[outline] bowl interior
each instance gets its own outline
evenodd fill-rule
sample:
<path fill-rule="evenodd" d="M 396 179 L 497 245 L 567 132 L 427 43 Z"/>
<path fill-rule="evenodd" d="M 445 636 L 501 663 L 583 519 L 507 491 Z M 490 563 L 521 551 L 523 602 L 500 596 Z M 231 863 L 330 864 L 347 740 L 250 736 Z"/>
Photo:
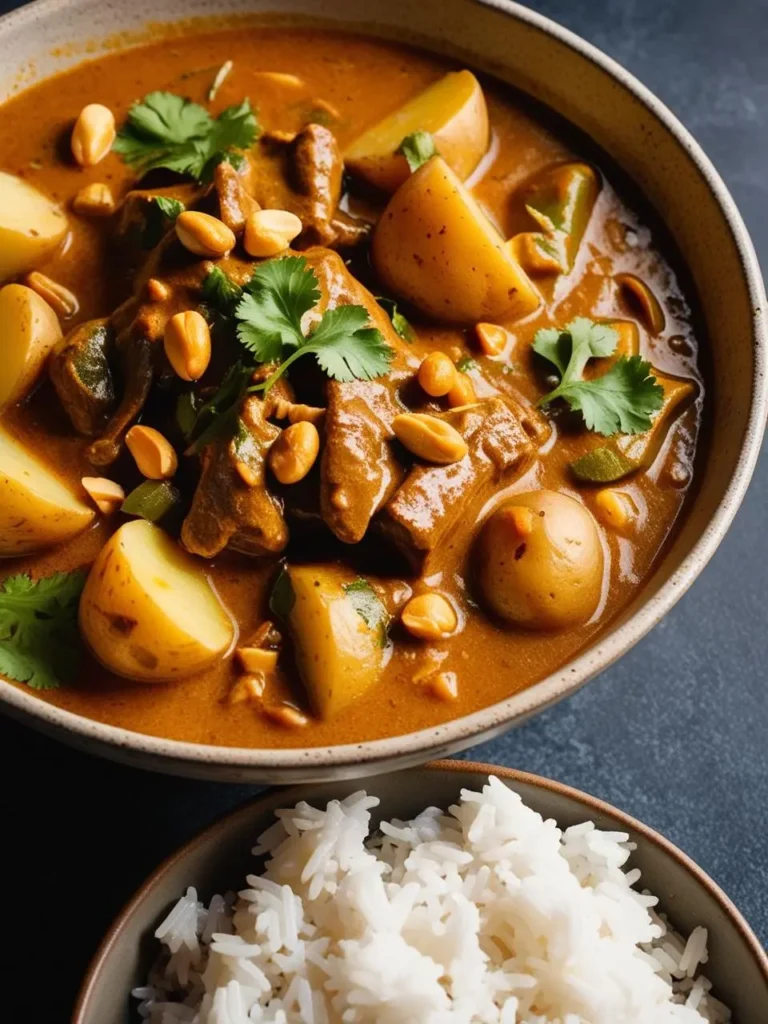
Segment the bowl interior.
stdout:
<path fill-rule="evenodd" d="M 591 818 L 600 829 L 627 831 L 638 846 L 629 863 L 643 872 L 643 884 L 656 894 L 676 929 L 688 934 L 698 924 L 708 928 L 710 961 L 704 971 L 715 986 L 715 993 L 732 1008 L 736 1024 L 764 1024 L 764 1011 L 768 1003 L 768 960 L 744 920 L 712 881 L 672 845 L 630 817 L 576 790 L 533 776 L 498 767 L 457 762 L 439 762 L 420 769 L 381 775 L 364 786 L 382 801 L 373 813 L 374 821 L 393 816 L 407 820 L 428 805 L 447 807 L 458 799 L 462 788 L 480 788 L 489 772 L 498 775 L 534 809 L 565 827 Z M 306 799 L 317 806 L 363 788 L 353 781 L 340 781 L 311 787 L 274 790 L 222 819 L 180 850 L 151 877 L 119 917 L 94 960 L 81 993 L 72 1024 L 127 1024 L 131 1018 L 127 992 L 142 981 L 157 948 L 151 934 L 171 905 L 192 884 L 202 899 L 238 886 L 255 861 L 249 852 L 260 832 L 272 823 L 274 810 Z"/>
<path fill-rule="evenodd" d="M 506 0 L 398 0 L 323 0 L 221 0 L 206 27 L 226 24 L 231 16 L 270 14 L 270 21 L 306 16 L 399 38 L 449 54 L 532 94 L 586 132 L 636 181 L 683 253 L 702 307 L 704 359 L 711 365 L 709 444 L 700 466 L 696 498 L 642 592 L 600 638 L 577 659 L 530 689 L 477 713 L 433 729 L 363 745 L 283 751 L 207 747 L 152 738 L 90 722 L 50 706 L 0 680 L 0 695 L 10 711 L 53 733 L 107 755 L 162 770 L 221 779 L 285 782 L 318 779 L 345 772 L 369 773 L 396 762 L 406 765 L 451 752 L 498 732 L 565 696 L 621 655 L 665 614 L 711 557 L 737 509 L 754 467 L 764 427 L 766 406 L 765 345 L 762 320 L 765 297 L 755 255 L 732 200 L 705 156 L 671 114 L 628 74 L 589 45 L 545 19 Z M 210 15 L 209 0 L 138 0 L 133 4 L 105 5 L 99 0 L 42 0 L 0 21 L 0 100 L 37 79 L 116 46 L 131 45 L 159 32 L 184 31 L 195 17 Z M 77 42 L 61 48 L 62 14 L 66 13 L 66 37 Z"/>

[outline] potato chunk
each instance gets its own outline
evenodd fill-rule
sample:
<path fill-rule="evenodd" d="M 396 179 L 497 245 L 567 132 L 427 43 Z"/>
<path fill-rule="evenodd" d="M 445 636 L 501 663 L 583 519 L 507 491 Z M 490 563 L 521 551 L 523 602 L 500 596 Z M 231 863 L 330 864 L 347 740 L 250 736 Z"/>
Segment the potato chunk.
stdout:
<path fill-rule="evenodd" d="M 3 369 L 0 378 L 0 411 L 5 406 L 21 400 L 32 387 L 49 353 L 62 338 L 62 333 L 58 319 L 52 308 L 32 289 L 20 284 L 10 284 L 0 289 L 0 344 L 2 348 Z"/>
<path fill-rule="evenodd" d="M 49 468 L 40 462 L 18 441 L 5 430 L 0 431 L 0 556 L 10 557 L 37 552 L 67 540 L 84 530 L 93 520 L 95 512 L 70 491 Z"/>
<path fill-rule="evenodd" d="M 59 207 L 30 184 L 11 174 L 0 172 L 0 283 L 35 268 L 56 250 L 66 235 L 68 226 L 65 214 Z"/>
<path fill-rule="evenodd" d="M 371 585 L 334 565 L 288 566 L 276 585 L 271 607 L 287 621 L 295 643 L 297 666 L 314 710 L 322 719 L 334 716 L 376 683 L 389 655 L 386 633 L 387 613 Z"/>
<path fill-rule="evenodd" d="M 440 154 L 461 180 L 466 180 L 487 150 L 489 137 L 488 113 L 483 92 L 475 76 L 467 70 L 449 73 L 369 129 L 351 144 L 344 155 L 345 165 L 348 169 L 384 191 L 392 193 L 408 178 L 410 172 L 405 158 L 395 152 L 405 137 L 420 130 L 431 133 Z"/>
<path fill-rule="evenodd" d="M 122 526 L 103 547 L 90 572 L 81 599 L 79 614 L 80 629 L 95 656 L 111 671 L 135 681 L 151 683 L 177 680 L 203 670 L 227 652 L 234 640 L 234 625 L 201 567 L 160 528 L 144 520 L 137 519 Z"/>
<path fill-rule="evenodd" d="M 446 161 L 437 155 L 427 162 L 405 181 L 389 202 L 374 231 L 372 247 L 373 264 L 387 289 L 410 301 L 426 314 L 441 321 L 461 324 L 514 319 L 528 315 L 539 306 L 539 295 L 524 272 L 505 249 L 503 240 Z"/>

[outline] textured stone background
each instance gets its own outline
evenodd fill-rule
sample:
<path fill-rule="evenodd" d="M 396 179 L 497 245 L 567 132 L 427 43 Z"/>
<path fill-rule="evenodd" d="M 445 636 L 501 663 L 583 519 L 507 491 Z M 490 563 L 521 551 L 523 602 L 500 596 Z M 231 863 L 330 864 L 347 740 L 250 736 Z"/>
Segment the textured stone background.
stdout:
<path fill-rule="evenodd" d="M 768 945 L 768 714 L 766 651 L 768 616 L 765 581 L 768 469 L 763 459 L 745 503 L 723 545 L 704 574 L 666 620 L 620 662 L 576 696 L 501 739 L 477 748 L 468 756 L 540 773 L 580 787 L 626 810 L 666 834 L 720 883 Z M 198 829 L 254 792 L 252 787 L 209 784 L 156 776 L 84 757 L 3 719 L 0 723 L 0 852 L 4 933 L 16 939 L 16 951 L 5 963 L 10 981 L 34 986 L 37 928 L 58 947 L 55 955 L 40 954 L 45 963 L 44 1008 L 14 1017 L 7 1002 L 8 1019 L 64 1022 L 86 963 L 114 914 L 152 868 Z M 538 0 L 530 5 L 586 37 L 626 66 L 665 101 L 703 145 L 734 194 L 764 263 L 768 258 L 768 1 L 750 0 Z M 16 5 L 0 0 L 0 14 Z"/>

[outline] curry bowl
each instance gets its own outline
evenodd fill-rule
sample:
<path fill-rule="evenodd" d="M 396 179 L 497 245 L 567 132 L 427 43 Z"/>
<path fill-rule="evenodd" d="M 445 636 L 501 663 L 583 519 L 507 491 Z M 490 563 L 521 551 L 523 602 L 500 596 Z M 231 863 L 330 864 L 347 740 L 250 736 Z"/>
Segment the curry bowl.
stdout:
<path fill-rule="evenodd" d="M 498 733 L 568 695 L 623 654 L 659 621 L 705 566 L 731 523 L 754 469 L 766 418 L 764 291 L 754 251 L 732 200 L 707 158 L 667 109 L 609 57 L 533 12 L 506 2 L 347 2 L 226 2 L 211 19 L 204 0 L 106 7 L 93 0 L 40 0 L 0 20 L 0 126 L 14 155 L 0 179 L 0 283 L 0 315 L 22 323 L 9 345 L 23 354 L 1 396 L 0 462 L 6 503 L 0 518 L 0 546 L 22 606 L 32 578 L 58 573 L 33 628 L 10 619 L 16 650 L 0 693 L 6 713 L 87 750 L 148 768 L 225 781 L 301 782 L 368 775 L 442 756 Z M 106 223 L 116 233 L 133 291 L 117 308 L 110 275 L 74 273 L 107 249 Z M 20 141 L 38 82 L 56 124 Z M 61 681 L 79 632 L 87 658 L 72 685 L 34 694 Z M 101 55 L 105 61 L 64 80 L 54 94 L 45 79 Z M 263 68 L 246 58 L 256 38 L 269 58 Z M 16 221 L 32 209 L 40 228 L 25 234 Z M 259 139 L 250 92 L 259 98 L 264 131 Z M 163 137 L 169 117 L 187 139 Z M 123 95 L 126 73 L 144 98 Z M 305 705 L 289 696 L 300 678 Z"/>
<path fill-rule="evenodd" d="M 658 913 L 668 916 L 670 927 L 686 938 L 695 928 L 706 928 L 709 959 L 703 968 L 719 1001 L 728 1005 L 738 1024 L 759 1024 L 768 998 L 768 958 L 742 916 L 716 884 L 680 850 L 643 824 L 595 798 L 551 780 L 490 765 L 445 761 L 368 780 L 365 792 L 379 800 L 369 827 L 374 831 L 380 821 L 396 818 L 405 823 L 426 807 L 446 808 L 458 802 L 462 789 L 479 791 L 493 774 L 535 812 L 564 829 L 586 822 L 635 844 L 625 868 L 642 872 L 638 890 L 652 892 L 659 900 Z M 115 921 L 94 957 L 80 993 L 72 1024 L 124 1024 L 147 991 L 130 1000 L 128 994 L 134 988 L 144 989 L 147 973 L 160 945 L 151 934 L 190 885 L 205 906 L 214 894 L 233 890 L 257 862 L 250 850 L 260 833 L 274 823 L 274 811 L 304 801 L 322 811 L 329 800 L 343 800 L 361 788 L 359 782 L 339 782 L 270 791 L 220 820 L 172 855 L 143 885 Z"/>

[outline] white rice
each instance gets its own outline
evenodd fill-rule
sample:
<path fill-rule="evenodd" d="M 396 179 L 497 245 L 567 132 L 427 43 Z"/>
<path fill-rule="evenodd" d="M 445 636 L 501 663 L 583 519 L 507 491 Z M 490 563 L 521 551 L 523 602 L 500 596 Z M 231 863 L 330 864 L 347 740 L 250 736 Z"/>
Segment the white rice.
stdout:
<path fill-rule="evenodd" d="M 214 896 L 206 909 L 191 887 L 155 932 L 164 949 L 144 986 L 134 990 L 142 1019 L 154 1024 L 486 1024 L 721 1024 L 730 1018 L 729 1010 L 710 994 L 710 983 L 697 972 L 707 960 L 707 930 L 697 927 L 685 941 L 653 910 L 657 897 L 636 890 L 641 872 L 622 870 L 633 848 L 624 832 L 599 832 L 590 821 L 563 831 L 528 807 L 498 779 L 491 777 L 481 793 L 462 791 L 460 803 L 446 812 L 430 807 L 411 822 L 383 821 L 376 836 L 370 836 L 370 812 L 379 802 L 362 791 L 321 811 L 304 803 L 277 813 L 278 822 L 262 835 L 253 853 L 267 856 L 264 874 L 246 876 L 247 887 L 236 896 Z"/>

